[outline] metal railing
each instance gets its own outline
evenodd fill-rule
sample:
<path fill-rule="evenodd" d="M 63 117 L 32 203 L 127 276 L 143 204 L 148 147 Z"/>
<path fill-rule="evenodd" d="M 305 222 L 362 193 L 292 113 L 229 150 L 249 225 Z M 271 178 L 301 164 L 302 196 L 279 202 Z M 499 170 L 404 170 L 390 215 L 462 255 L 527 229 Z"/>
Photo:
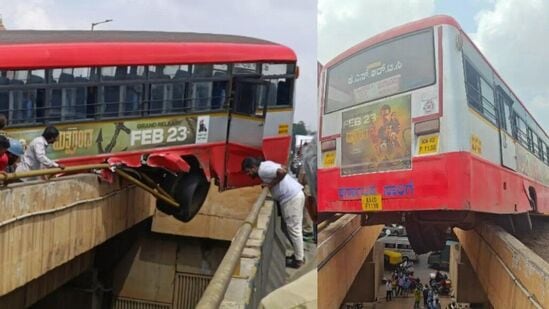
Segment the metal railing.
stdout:
<path fill-rule="evenodd" d="M 157 185 L 149 178 L 146 175 L 140 174 L 148 185 L 130 175 L 120 167 L 114 166 L 107 163 L 103 163 L 101 164 L 90 164 L 86 165 L 70 166 L 63 168 L 54 168 L 35 170 L 20 172 L 0 174 L 0 182 L 6 183 L 11 180 L 15 180 L 23 178 L 45 176 L 81 172 L 102 169 L 109 169 L 131 183 L 150 193 L 156 198 L 168 204 L 173 207 L 179 207 L 180 205 L 172 198 L 162 188 Z"/>
<path fill-rule="evenodd" d="M 199 302 L 196 307 L 198 309 L 214 309 L 219 308 L 237 264 L 239 261 L 243 250 L 254 225 L 257 220 L 260 210 L 263 205 L 269 189 L 264 188 L 256 201 L 247 217 L 235 235 L 228 250 L 213 277 Z"/>

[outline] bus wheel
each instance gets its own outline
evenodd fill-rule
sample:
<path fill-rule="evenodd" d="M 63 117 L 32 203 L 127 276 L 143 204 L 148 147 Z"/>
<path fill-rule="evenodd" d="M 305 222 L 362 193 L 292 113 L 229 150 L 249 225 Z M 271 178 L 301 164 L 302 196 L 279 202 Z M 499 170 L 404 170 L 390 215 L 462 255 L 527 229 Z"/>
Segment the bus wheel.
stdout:
<path fill-rule="evenodd" d="M 172 215 L 177 219 L 184 222 L 188 222 L 194 218 L 200 209 L 206 198 L 209 191 L 210 184 L 204 176 L 200 173 L 189 173 L 191 174 L 186 174 L 180 177 L 177 182 L 173 187 L 172 195 L 179 204 L 180 206 Z"/>
<path fill-rule="evenodd" d="M 165 174 L 162 179 L 160 183 L 160 185 L 165 191 L 171 195 L 172 195 L 174 184 L 178 181 L 178 177 L 171 174 Z M 178 208 L 170 205 L 161 200 L 157 199 L 156 202 L 156 208 L 162 212 L 167 214 L 169 215 L 173 215 L 178 212 Z"/>
<path fill-rule="evenodd" d="M 444 230 L 434 225 L 420 225 L 419 222 L 411 222 L 406 225 L 409 240 L 412 247 L 416 254 L 421 254 L 426 253 L 430 251 L 441 250 L 445 247 L 445 235 Z"/>

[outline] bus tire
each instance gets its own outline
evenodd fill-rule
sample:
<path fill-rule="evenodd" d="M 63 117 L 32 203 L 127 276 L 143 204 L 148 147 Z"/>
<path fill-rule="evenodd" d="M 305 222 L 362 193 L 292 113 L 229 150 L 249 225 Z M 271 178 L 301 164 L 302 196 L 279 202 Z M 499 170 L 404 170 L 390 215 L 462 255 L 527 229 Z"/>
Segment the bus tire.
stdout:
<path fill-rule="evenodd" d="M 413 250 L 417 254 L 421 254 L 426 253 L 430 251 L 442 250 L 445 245 L 445 234 L 443 230 L 438 227 L 434 225 L 423 224 L 423 225 L 416 221 L 407 224 L 406 227 L 408 233 L 408 237 Z"/>
<path fill-rule="evenodd" d="M 165 191 L 171 195 L 173 195 L 173 188 L 179 177 L 171 174 L 166 174 L 160 183 L 160 185 Z M 167 214 L 169 215 L 173 215 L 178 212 L 178 208 L 170 205 L 159 199 L 157 199 L 156 202 L 156 208 L 162 212 Z"/>
<path fill-rule="evenodd" d="M 179 178 L 176 184 L 174 185 L 172 194 L 175 200 L 179 203 L 180 207 L 172 215 L 177 219 L 184 222 L 188 222 L 194 218 L 202 206 L 206 198 L 209 191 L 210 183 L 201 173 L 189 173 L 191 174 L 186 174 Z"/>

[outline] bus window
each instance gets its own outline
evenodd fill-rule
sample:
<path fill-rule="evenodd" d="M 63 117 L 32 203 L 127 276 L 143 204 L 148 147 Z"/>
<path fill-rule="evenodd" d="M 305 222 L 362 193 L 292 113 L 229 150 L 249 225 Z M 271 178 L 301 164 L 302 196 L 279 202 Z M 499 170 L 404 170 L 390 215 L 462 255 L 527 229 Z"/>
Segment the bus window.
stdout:
<path fill-rule="evenodd" d="M 86 119 L 86 104 L 87 100 L 86 95 L 87 92 L 86 87 L 68 87 L 66 88 L 54 88 L 49 90 L 50 104 L 46 108 L 46 120 L 51 121 L 61 121 L 77 119 Z M 72 79 L 72 75 L 67 74 L 66 79 Z M 60 75 L 60 80 L 63 80 L 63 74 Z"/>
<path fill-rule="evenodd" d="M 528 127 L 527 128 L 527 147 L 529 150 L 529 151 L 533 153 L 534 151 L 533 138 L 533 134 L 532 130 Z"/>
<path fill-rule="evenodd" d="M 255 114 L 256 107 L 255 104 L 256 88 L 257 86 L 253 83 L 249 83 L 243 82 L 237 84 L 236 93 L 234 107 L 234 112 L 237 113 L 252 115 Z"/>
<path fill-rule="evenodd" d="M 150 89 L 149 112 L 151 114 L 162 114 L 165 110 L 166 100 L 167 102 L 168 98 L 173 91 L 173 84 L 152 84 Z"/>
<path fill-rule="evenodd" d="M 186 112 L 189 108 L 188 103 L 189 105 L 189 101 L 186 98 L 186 90 L 188 87 L 188 83 L 177 83 L 173 85 L 173 95 L 171 101 L 170 112 Z"/>
<path fill-rule="evenodd" d="M 210 109 L 211 97 L 212 92 L 213 82 L 194 82 L 192 85 L 192 111 L 202 111 Z"/>
<path fill-rule="evenodd" d="M 151 114 L 170 113 L 177 112 L 182 112 L 186 110 L 185 101 L 185 95 L 186 83 L 176 83 L 174 84 L 169 83 L 165 84 L 152 84 L 150 93 L 149 112 Z"/>
<path fill-rule="evenodd" d="M 433 30 L 431 28 L 402 36 L 374 46 L 343 60 L 329 69 L 327 74 L 326 97 L 324 113 L 329 113 L 363 103 L 430 85 L 436 82 L 435 67 Z"/>
<path fill-rule="evenodd" d="M 13 124 L 34 123 L 35 119 L 34 114 L 38 89 L 30 89 L 28 90 L 13 90 L 0 92 L 0 101 L 1 111 L 8 119 L 8 124 Z"/>
<path fill-rule="evenodd" d="M 225 102 L 228 83 L 227 81 L 214 81 L 213 84 L 212 95 L 211 110 L 215 110 L 223 108 L 223 106 Z"/>
<path fill-rule="evenodd" d="M 258 67 L 256 63 L 235 63 L 233 66 L 233 74 L 257 74 L 258 72 Z"/>
<path fill-rule="evenodd" d="M 522 119 L 520 117 L 516 116 L 517 130 L 517 138 L 520 144 L 521 144 L 525 147 L 528 147 L 528 141 L 527 136 L 526 125 Z"/>
<path fill-rule="evenodd" d="M 123 100 L 122 102 L 123 106 L 122 108 L 124 116 L 133 116 L 140 115 L 142 110 L 141 105 L 142 100 L 143 96 L 143 85 L 128 85 L 126 86 L 122 86 L 123 90 L 124 90 L 123 95 Z"/>
<path fill-rule="evenodd" d="M 509 104 L 505 103 L 503 104 L 504 110 L 503 109 L 504 114 L 503 116 L 504 120 L 505 126 L 506 131 L 510 134 L 512 133 L 511 116 L 511 108 Z"/>
<path fill-rule="evenodd" d="M 280 78 L 278 79 L 266 79 L 269 83 L 269 89 L 268 106 L 291 106 L 291 96 L 293 83 L 293 79 Z"/>
<path fill-rule="evenodd" d="M 190 76 L 189 69 L 189 65 L 158 65 L 154 66 L 150 65 L 149 68 L 149 79 L 154 80 L 162 80 L 177 79 L 179 80 L 188 78 Z"/>
<path fill-rule="evenodd" d="M 538 156 L 543 162 L 545 159 L 545 149 L 546 147 L 544 143 L 541 138 L 538 137 Z"/>
<path fill-rule="evenodd" d="M 95 75 L 94 73 L 95 69 L 88 67 L 82 67 L 78 68 L 62 68 L 49 70 L 49 83 L 56 83 L 60 84 L 78 82 L 85 82 L 92 81 Z"/>
<path fill-rule="evenodd" d="M 266 76 L 279 75 L 291 74 L 291 72 L 288 72 L 288 68 L 287 64 L 271 64 L 265 63 L 263 64 L 262 65 L 262 75 Z"/>
<path fill-rule="evenodd" d="M 9 100 L 10 94 L 9 96 L 9 91 L 0 91 L 0 114 L 2 114 L 6 117 L 8 118 L 8 123 L 10 122 L 9 115 L 10 108 L 9 107 Z"/>
<path fill-rule="evenodd" d="M 126 80 L 140 80 L 145 78 L 145 71 L 144 66 L 112 66 L 108 67 L 101 67 L 101 80 L 106 81 L 110 81 L 117 80 L 115 81 Z"/>
<path fill-rule="evenodd" d="M 193 70 L 192 74 L 193 78 L 200 77 L 209 77 L 213 76 L 213 65 L 211 64 L 196 64 L 198 65 L 193 65 Z"/>
<path fill-rule="evenodd" d="M 45 70 L 41 69 L 39 70 L 31 70 L 29 76 L 29 78 L 27 82 L 29 84 L 38 84 L 45 83 Z"/>
<path fill-rule="evenodd" d="M 99 100 L 103 103 L 101 117 L 117 117 L 119 109 L 119 102 L 121 101 L 120 92 L 120 86 L 102 86 L 102 100 Z"/>
<path fill-rule="evenodd" d="M 494 95 L 492 87 L 481 77 L 481 84 L 482 106 L 482 111 L 485 116 L 494 124 L 496 124 L 496 112 L 494 102 Z"/>
<path fill-rule="evenodd" d="M 481 113 L 483 112 L 482 105 L 480 87 L 480 76 L 478 73 L 466 59 L 465 61 L 465 79 L 467 98 L 470 105 L 474 108 Z"/>

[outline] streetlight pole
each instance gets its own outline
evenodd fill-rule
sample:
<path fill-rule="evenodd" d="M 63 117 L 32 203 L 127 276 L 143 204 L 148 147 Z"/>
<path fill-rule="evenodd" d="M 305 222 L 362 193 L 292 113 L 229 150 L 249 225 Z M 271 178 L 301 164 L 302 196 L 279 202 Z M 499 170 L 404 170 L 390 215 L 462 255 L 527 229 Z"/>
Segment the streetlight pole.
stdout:
<path fill-rule="evenodd" d="M 98 22 L 92 23 L 91 24 L 91 31 L 94 31 L 94 27 L 97 25 L 105 23 L 111 22 L 114 20 L 112 19 L 106 19 L 106 20 Z"/>

